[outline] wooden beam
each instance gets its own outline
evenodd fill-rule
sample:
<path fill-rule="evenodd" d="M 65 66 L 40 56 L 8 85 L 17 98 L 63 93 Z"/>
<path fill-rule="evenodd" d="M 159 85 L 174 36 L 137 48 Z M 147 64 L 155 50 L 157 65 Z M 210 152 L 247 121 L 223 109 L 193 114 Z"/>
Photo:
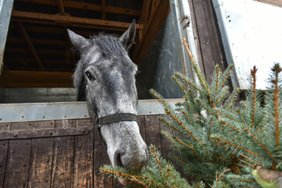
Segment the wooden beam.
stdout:
<path fill-rule="evenodd" d="M 102 15 L 102 19 L 106 19 L 106 0 L 101 0 L 101 7 Z"/>
<path fill-rule="evenodd" d="M 57 4 L 59 9 L 60 14 L 63 14 L 61 15 L 65 14 L 65 12 L 64 5 L 62 0 L 57 0 Z"/>
<path fill-rule="evenodd" d="M 53 51 L 50 47 L 50 49 L 43 49 L 45 50 L 39 49 L 37 50 L 38 54 L 43 55 L 55 55 L 53 56 L 59 55 L 63 56 L 66 52 L 64 49 L 60 50 L 54 49 Z M 6 51 L 6 53 L 17 54 L 17 53 L 24 54 L 28 53 L 28 50 L 24 48 L 8 48 Z M 9 60 L 9 55 L 8 57 L 6 54 L 5 59 Z"/>
<path fill-rule="evenodd" d="M 21 24 L 23 23 L 18 23 L 18 25 L 23 36 L 27 43 L 32 54 L 38 65 L 41 70 L 44 70 L 44 67 L 42 62 L 36 51 L 36 50 L 33 45 L 31 40 L 23 25 Z"/>
<path fill-rule="evenodd" d="M 121 35 L 125 30 L 125 28 L 112 27 L 106 26 L 88 25 L 81 24 L 69 23 L 68 22 L 67 27 L 71 27 L 81 29 L 79 30 L 83 29 L 90 30 L 88 29 L 95 30 L 97 34 L 98 33 L 102 31 L 101 30 L 105 31 L 114 32 L 120 32 Z M 25 18 L 13 18 L 13 21 L 17 22 L 21 22 L 34 24 L 38 24 L 42 25 L 51 26 L 61 27 L 62 25 L 64 26 L 67 24 L 63 23 L 62 23 L 51 21 L 38 20 Z M 140 23 L 139 25 L 141 25 Z"/>
<path fill-rule="evenodd" d="M 137 64 L 140 64 L 147 53 L 149 49 L 149 48 L 156 36 L 158 34 L 162 27 L 170 10 L 169 0 L 162 0 L 155 9 L 155 11 L 153 15 L 152 16 L 151 15 L 152 19 L 150 19 L 146 27 L 145 33 L 143 35 L 143 39 L 138 45 L 135 49 L 134 54 L 134 59 Z M 157 20 L 152 18 L 158 18 Z"/>
<path fill-rule="evenodd" d="M 42 13 L 33 12 L 29 12 L 13 10 L 12 14 L 13 18 L 19 18 L 28 19 L 41 20 L 50 22 L 54 22 L 68 24 L 76 24 L 89 25 L 93 25 L 105 27 L 120 28 L 124 29 L 128 28 L 128 27 L 130 23 L 115 21 L 104 20 L 98 19 L 88 18 L 74 17 L 66 15 L 58 15 Z M 144 25 L 139 24 L 135 24 L 137 29 L 142 29 Z"/>
<path fill-rule="evenodd" d="M 3 73 L 0 78 L 0 87 L 15 87 L 19 88 L 34 87 L 71 87 L 73 86 L 72 81 L 72 72 L 47 72 L 41 71 L 43 72 L 37 71 L 20 71 L 4 70 Z"/>
<path fill-rule="evenodd" d="M 65 42 L 61 40 L 44 39 L 42 39 L 42 38 L 40 39 L 34 39 L 32 40 L 33 44 L 48 45 L 53 45 L 66 46 L 66 42 Z M 15 37 L 11 36 L 13 37 L 10 37 L 6 40 L 10 43 L 24 43 L 25 41 L 24 39 Z"/>
<path fill-rule="evenodd" d="M 102 11 L 102 7 L 99 5 L 92 3 L 81 2 L 73 1 L 65 1 L 64 3 L 64 7 L 76 9 L 80 9 L 93 11 L 100 12 Z M 105 8 L 105 12 L 108 13 L 117 14 L 121 14 L 133 16 L 140 16 L 140 11 L 138 10 L 131 9 L 118 7 L 110 6 L 106 6 Z M 17 0 L 19 1 L 27 3 L 41 4 L 44 5 L 57 6 L 56 2 L 53 1 L 55 0 Z"/>

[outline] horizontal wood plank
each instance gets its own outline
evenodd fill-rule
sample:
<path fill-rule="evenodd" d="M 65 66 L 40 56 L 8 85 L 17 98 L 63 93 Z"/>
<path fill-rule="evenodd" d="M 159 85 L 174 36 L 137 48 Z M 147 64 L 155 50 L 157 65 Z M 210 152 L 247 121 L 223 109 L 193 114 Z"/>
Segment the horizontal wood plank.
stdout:
<path fill-rule="evenodd" d="M 80 9 L 94 11 L 101 12 L 102 10 L 102 9 L 101 5 L 96 4 L 92 3 L 81 2 L 73 1 L 64 1 L 63 3 L 64 7 L 76 9 Z M 121 14 L 133 16 L 140 16 L 140 10 L 131 9 L 118 7 L 110 6 L 105 6 L 105 11 L 106 13 Z M 53 6 L 57 6 L 57 5 L 56 1 L 52 0 L 19 0 L 19 1 L 27 3 L 31 3 L 45 5 Z"/>
<path fill-rule="evenodd" d="M 66 15 L 50 14 L 33 12 L 29 12 L 23 11 L 13 10 L 12 15 L 13 18 L 30 19 L 46 21 L 67 24 L 72 24 L 93 25 L 105 27 L 120 28 L 127 29 L 130 23 L 116 21 L 104 20 L 100 19 L 88 18 L 77 17 Z M 142 29 L 144 25 L 136 24 L 136 29 Z"/>
<path fill-rule="evenodd" d="M 86 127 L 92 127 L 91 133 L 78 136 L 69 135 L 53 138 L 51 136 L 47 138 L 32 138 L 21 140 L 9 140 L 10 145 L 6 145 L 7 141 L 0 141 L 0 151 L 8 153 L 2 159 L 0 156 L 0 173 L 4 178 L 0 178 L 1 182 L 5 179 L 4 187 L 22 187 L 22 185 L 28 187 L 48 187 L 52 188 L 61 187 L 86 187 L 117 188 L 122 187 L 117 180 L 109 179 L 105 179 L 100 173 L 99 168 L 105 164 L 110 164 L 106 150 L 106 146 L 102 143 L 98 133 L 89 119 L 80 119 L 76 120 L 60 120 L 27 122 L 11 123 L 0 123 L 0 131 L 25 131 L 48 129 L 80 129 Z M 140 131 L 147 144 L 151 143 L 158 146 L 161 152 L 162 142 L 159 131 L 160 131 L 158 116 L 151 115 L 149 116 L 138 116 L 138 122 L 140 127 Z M 5 170 L 1 170 L 3 165 Z"/>

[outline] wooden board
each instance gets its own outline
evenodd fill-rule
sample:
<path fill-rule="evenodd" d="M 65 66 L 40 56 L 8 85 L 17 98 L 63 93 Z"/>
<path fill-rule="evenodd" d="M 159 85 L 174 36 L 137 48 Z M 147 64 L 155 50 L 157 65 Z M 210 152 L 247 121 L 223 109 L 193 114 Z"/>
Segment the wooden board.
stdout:
<path fill-rule="evenodd" d="M 80 119 L 78 120 L 67 120 L 45 121 L 0 124 L 0 131 L 21 131 L 33 130 L 33 131 L 45 129 L 71 129 L 76 128 L 93 127 L 91 131 L 81 135 L 64 135 L 55 137 L 51 136 L 48 138 L 38 138 L 38 137 L 23 139 L 16 138 L 12 140 L 5 140 L 0 141 L 0 151 L 4 155 L 0 155 L 0 187 L 48 187 L 52 188 L 63 187 L 71 187 L 78 188 L 82 187 L 93 188 L 121 188 L 122 186 L 117 180 L 109 179 L 105 179 L 100 173 L 99 168 L 105 164 L 110 164 L 105 146 L 101 140 L 98 132 L 89 119 Z M 141 134 L 146 143 L 156 145 L 160 151 L 168 151 L 167 144 L 163 144 L 162 136 L 160 134 L 161 127 L 159 121 L 159 115 L 150 115 L 148 116 L 139 116 L 138 121 Z"/>
<path fill-rule="evenodd" d="M 153 144 L 157 147 L 160 152 L 161 150 L 161 138 L 160 129 L 159 120 L 158 116 L 152 115 L 148 116 L 143 117 L 145 118 L 146 134 L 146 142 L 148 145 Z"/>
<path fill-rule="evenodd" d="M 34 138 L 36 139 L 32 139 L 31 148 L 32 146 L 31 158 L 29 180 L 30 180 L 29 185 L 31 187 L 48 187 L 50 186 L 51 176 L 52 160 L 53 152 L 53 139 L 51 138 L 44 138 L 38 139 Z M 33 127 L 34 129 L 38 128 L 42 129 L 43 128 L 54 128 L 54 121 L 44 121 L 42 122 L 34 122 Z"/>
<path fill-rule="evenodd" d="M 29 171 L 31 148 L 31 140 L 14 140 L 9 142 L 9 148 L 5 173 L 5 180 L 3 185 L 5 185 L 2 187 L 27 187 L 28 185 L 29 175 Z M 11 131 L 16 130 L 24 129 L 29 127 L 31 123 L 12 123 L 11 126 Z"/>
<path fill-rule="evenodd" d="M 192 18 L 195 23 L 193 29 L 196 34 L 196 44 L 198 48 L 198 53 L 200 64 L 206 76 L 207 81 L 211 84 L 212 75 L 215 64 L 220 64 L 222 68 L 225 68 L 227 64 L 226 63 L 225 56 L 222 45 L 221 39 L 218 28 L 213 8 L 211 1 L 201 0 L 190 0 L 189 3 L 191 7 L 192 11 Z"/>
<path fill-rule="evenodd" d="M 94 153 L 93 154 L 94 146 L 94 128 L 89 135 L 85 136 L 75 136 L 75 143 L 74 168 L 74 172 L 73 187 L 76 188 L 85 187 L 90 188 L 94 188 L 94 173 L 93 169 L 94 159 L 93 157 Z M 90 120 L 79 120 L 81 121 L 77 121 L 77 127 L 85 126 L 90 125 L 88 126 L 92 126 Z"/>
<path fill-rule="evenodd" d="M 0 186 L 4 187 L 5 172 L 7 163 L 8 154 L 9 146 L 9 142 L 7 141 L 3 141 L 1 142 L 0 143 L 0 154 L 1 152 L 0 159 Z M 11 124 L 12 123 L 0 123 L 0 131 L 5 131 L 10 130 Z"/>

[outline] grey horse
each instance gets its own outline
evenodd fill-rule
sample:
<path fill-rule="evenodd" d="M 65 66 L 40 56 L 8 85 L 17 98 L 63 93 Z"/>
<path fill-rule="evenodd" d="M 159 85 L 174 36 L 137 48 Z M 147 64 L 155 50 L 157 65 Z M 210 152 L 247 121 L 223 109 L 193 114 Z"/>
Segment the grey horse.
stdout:
<path fill-rule="evenodd" d="M 72 44 L 79 54 L 80 58 L 73 76 L 78 100 L 86 100 L 91 117 L 94 123 L 96 122 L 101 123 L 100 128 L 100 135 L 107 147 L 108 156 L 113 166 L 121 166 L 130 169 L 140 169 L 145 165 L 148 159 L 147 147 L 140 134 L 139 128 L 136 119 L 137 92 L 135 84 L 135 76 L 137 67 L 128 56 L 128 51 L 134 42 L 136 30 L 135 20 L 133 21 L 125 32 L 119 37 L 108 35 L 100 35 L 87 39 L 77 34 L 70 30 L 68 30 L 69 37 Z"/>

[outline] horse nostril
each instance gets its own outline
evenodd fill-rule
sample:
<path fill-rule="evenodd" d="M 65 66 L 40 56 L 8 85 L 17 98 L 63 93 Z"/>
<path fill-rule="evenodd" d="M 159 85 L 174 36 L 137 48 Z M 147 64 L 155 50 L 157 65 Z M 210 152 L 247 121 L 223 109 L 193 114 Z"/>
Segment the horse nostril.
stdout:
<path fill-rule="evenodd" d="M 121 159 L 122 155 L 120 151 L 116 151 L 114 155 L 114 160 L 115 166 L 118 166 L 123 167 L 122 160 Z"/>

